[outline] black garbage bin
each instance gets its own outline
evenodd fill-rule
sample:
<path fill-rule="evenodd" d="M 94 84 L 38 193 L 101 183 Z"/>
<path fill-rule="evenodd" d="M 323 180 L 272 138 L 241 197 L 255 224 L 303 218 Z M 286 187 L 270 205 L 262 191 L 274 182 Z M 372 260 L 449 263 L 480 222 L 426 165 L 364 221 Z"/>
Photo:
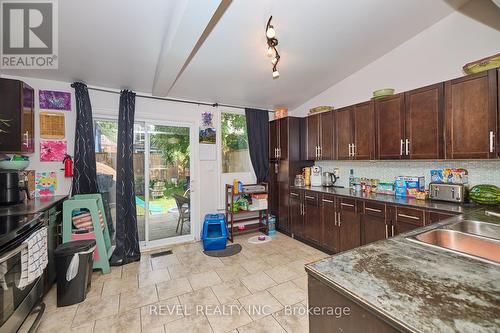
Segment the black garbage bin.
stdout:
<path fill-rule="evenodd" d="M 85 299 L 87 291 L 91 284 L 91 280 L 93 263 L 93 255 L 96 245 L 95 240 L 79 240 L 65 243 L 60 245 L 54 252 L 55 256 L 57 276 L 57 307 L 72 305 L 81 302 Z"/>

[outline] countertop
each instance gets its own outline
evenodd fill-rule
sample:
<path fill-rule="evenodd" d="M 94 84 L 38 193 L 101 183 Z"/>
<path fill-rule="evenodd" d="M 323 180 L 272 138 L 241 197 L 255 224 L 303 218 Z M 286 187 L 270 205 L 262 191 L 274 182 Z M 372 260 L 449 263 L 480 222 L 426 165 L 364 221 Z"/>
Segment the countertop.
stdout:
<path fill-rule="evenodd" d="M 292 189 L 299 189 L 341 196 L 386 203 L 391 204 L 409 206 L 428 210 L 432 210 L 455 213 L 456 214 L 462 214 L 476 210 L 481 207 L 471 203 L 459 204 L 450 202 L 423 200 L 418 200 L 414 198 L 405 198 L 382 194 L 358 192 L 353 191 L 347 188 L 331 187 L 326 187 L 318 186 L 320 187 L 309 186 L 303 187 L 291 186 Z"/>
<path fill-rule="evenodd" d="M 0 216 L 11 215 L 20 215 L 31 214 L 48 210 L 52 207 L 68 197 L 67 195 L 56 195 L 56 196 L 36 198 L 32 200 L 26 200 L 22 203 L 17 205 L 5 206 L 0 206 Z"/>
<path fill-rule="evenodd" d="M 411 241 L 405 238 L 417 234 L 427 229 L 433 229 L 461 218 L 482 219 L 485 209 L 480 209 L 389 239 L 370 244 L 306 265 L 306 271 L 349 298 L 385 318 L 400 330 L 410 332 L 500 332 L 500 266 L 438 249 L 434 249 Z M 485 217 L 484 221 L 500 224 L 500 218 L 492 217 Z M 498 207 L 492 210 L 500 211 Z"/>

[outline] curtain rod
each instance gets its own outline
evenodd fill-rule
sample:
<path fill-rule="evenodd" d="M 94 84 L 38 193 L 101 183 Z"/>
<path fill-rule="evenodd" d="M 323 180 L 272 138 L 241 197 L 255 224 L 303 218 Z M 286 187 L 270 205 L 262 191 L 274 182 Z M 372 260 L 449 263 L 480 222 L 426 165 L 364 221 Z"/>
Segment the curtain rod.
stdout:
<path fill-rule="evenodd" d="M 148 99 L 161 100 L 175 102 L 190 104 L 201 105 L 216 107 L 220 106 L 225 107 L 240 109 L 246 109 L 246 107 L 242 106 L 233 105 L 220 103 L 212 103 L 197 101 L 188 100 L 180 99 L 165 97 L 152 96 L 139 94 L 136 94 L 136 97 L 144 98 Z M 111 93 L 116 94 L 120 94 L 120 91 L 108 89 L 99 88 L 88 86 L 87 85 L 87 89 L 97 91 Z M 259 110 L 266 111 L 269 113 L 274 113 L 274 111 L 269 110 L 265 109 L 261 109 L 257 108 Z"/>

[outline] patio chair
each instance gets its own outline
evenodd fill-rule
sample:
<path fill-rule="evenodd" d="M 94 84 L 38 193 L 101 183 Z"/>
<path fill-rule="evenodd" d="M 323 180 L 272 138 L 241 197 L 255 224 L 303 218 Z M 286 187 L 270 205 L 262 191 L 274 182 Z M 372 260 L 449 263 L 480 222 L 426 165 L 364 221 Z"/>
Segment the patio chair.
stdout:
<path fill-rule="evenodd" d="M 173 194 L 177 207 L 179 215 L 178 220 L 176 231 L 180 233 L 180 235 L 182 235 L 183 227 L 183 225 L 185 221 L 189 224 L 190 216 L 190 210 L 189 208 L 190 202 L 189 198 L 184 197 L 177 194 Z M 179 229 L 180 226 L 180 231 Z"/>

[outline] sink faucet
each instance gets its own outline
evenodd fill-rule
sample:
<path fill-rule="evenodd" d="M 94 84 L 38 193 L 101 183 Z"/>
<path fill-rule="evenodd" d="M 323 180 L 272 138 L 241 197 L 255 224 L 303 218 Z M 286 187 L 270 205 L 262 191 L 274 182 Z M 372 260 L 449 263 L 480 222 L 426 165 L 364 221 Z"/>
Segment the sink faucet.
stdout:
<path fill-rule="evenodd" d="M 490 211 L 485 211 L 485 215 L 490 216 L 499 217 L 500 219 L 500 213 L 498 213 Z"/>

